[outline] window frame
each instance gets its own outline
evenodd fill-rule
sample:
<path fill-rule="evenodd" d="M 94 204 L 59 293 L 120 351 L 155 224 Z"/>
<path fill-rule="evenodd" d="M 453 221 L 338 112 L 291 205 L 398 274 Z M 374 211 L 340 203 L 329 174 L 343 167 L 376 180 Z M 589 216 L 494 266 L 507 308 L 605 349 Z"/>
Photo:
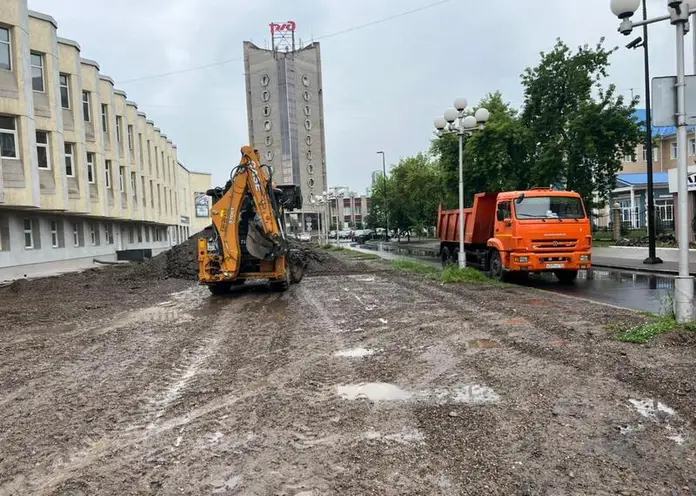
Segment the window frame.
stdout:
<path fill-rule="evenodd" d="M 97 237 L 97 233 L 96 229 L 98 228 L 96 223 L 92 222 L 90 224 L 90 238 L 91 246 L 97 246 L 96 242 L 98 238 Z"/>
<path fill-rule="evenodd" d="M 105 183 L 106 189 L 110 189 L 112 188 L 111 181 L 111 160 L 106 159 L 105 162 Z"/>
<path fill-rule="evenodd" d="M 678 156 L 678 145 L 676 141 L 672 142 L 670 142 L 670 159 L 672 160 L 676 160 Z"/>
<path fill-rule="evenodd" d="M 3 44 L 7 46 L 8 59 L 8 63 L 9 67 L 6 69 L 0 67 L 0 70 L 4 70 L 10 72 L 13 70 L 12 55 L 12 33 L 10 28 L 5 26 L 0 26 L 0 30 L 3 30 L 7 31 L 7 41 L 0 40 L 0 44 Z"/>
<path fill-rule="evenodd" d="M 136 181 L 137 177 L 136 176 L 136 172 L 132 171 L 131 170 L 130 179 L 132 196 L 137 199 L 137 192 L 136 185 L 137 187 Z"/>
<path fill-rule="evenodd" d="M 52 244 L 52 248 L 59 248 L 59 242 L 58 235 L 59 231 L 58 226 L 58 221 L 56 220 L 51 220 L 50 222 L 51 240 Z"/>
<path fill-rule="evenodd" d="M 37 150 L 37 168 L 43 170 L 51 170 L 50 144 L 50 132 L 43 130 L 35 130 L 36 137 L 35 143 Z M 38 148 L 46 148 L 46 167 L 42 167 L 39 163 L 38 156 Z M 39 132 L 45 134 L 46 138 L 46 143 L 39 143 L 38 136 Z"/>
<path fill-rule="evenodd" d="M 19 145 L 17 126 L 17 116 L 5 114 L 2 114 L 1 117 L 11 118 L 13 123 L 13 129 L 0 128 L 0 133 L 5 134 L 11 135 L 13 139 L 14 143 L 14 156 L 10 156 L 4 155 L 4 151 L 0 150 L 0 157 L 4 158 L 9 159 L 19 160 L 20 156 L 18 143 Z"/>
<path fill-rule="evenodd" d="M 83 120 L 86 122 L 92 122 L 91 103 L 91 92 L 83 90 L 82 93 L 82 106 Z"/>
<path fill-rule="evenodd" d="M 24 246 L 25 250 L 30 250 L 34 249 L 35 245 L 34 235 L 33 230 L 33 219 L 27 218 L 23 219 L 24 226 L 23 224 L 24 237 Z M 27 233 L 29 236 L 29 240 L 30 242 L 28 246 L 27 242 Z M 27 222 L 29 222 L 29 229 L 27 229 Z"/>
<path fill-rule="evenodd" d="M 79 235 L 80 231 L 79 229 L 79 225 L 76 221 L 72 223 L 73 229 L 73 247 L 80 247 L 80 242 Z"/>
<path fill-rule="evenodd" d="M 70 86 L 70 75 L 66 73 L 59 73 L 59 90 L 61 101 L 61 107 L 64 109 L 69 110 L 71 109 Z M 67 107 L 63 100 L 63 95 L 67 101 Z M 65 85 L 63 85 L 63 79 L 65 79 Z M 65 89 L 65 95 L 62 94 Z"/>
<path fill-rule="evenodd" d="M 108 121 L 108 105 L 103 103 L 101 105 L 101 111 L 102 129 L 103 133 L 108 137 L 109 130 Z"/>
<path fill-rule="evenodd" d="M 30 61 L 32 84 L 32 88 L 34 92 L 46 93 L 46 86 L 44 60 L 44 54 L 39 52 L 34 51 L 30 51 Z M 41 89 L 37 90 L 34 86 L 34 79 L 33 69 L 36 68 L 40 69 L 41 75 Z M 33 56 L 39 57 L 40 61 L 40 65 L 36 66 L 32 60 Z"/>
<path fill-rule="evenodd" d="M 122 141 L 122 129 L 121 131 L 122 125 L 122 116 L 116 115 L 116 119 L 115 117 L 116 122 L 115 126 L 116 132 L 116 137 L 117 143 L 121 143 Z"/>
<path fill-rule="evenodd" d="M 125 193 L 125 167 L 123 167 L 119 166 L 119 188 L 121 193 Z"/>
<path fill-rule="evenodd" d="M 129 124 L 127 124 L 127 139 L 128 147 L 129 151 L 133 152 L 134 150 L 134 136 L 133 134 L 134 130 L 133 125 Z"/>
<path fill-rule="evenodd" d="M 95 167 L 94 169 L 95 154 L 92 152 L 87 152 L 86 155 L 88 182 L 90 184 L 96 184 Z"/>
<path fill-rule="evenodd" d="M 64 149 L 65 171 L 66 177 L 70 177 L 75 178 L 75 159 L 74 161 L 75 153 L 74 155 L 75 144 L 68 142 L 64 142 Z M 68 158 L 70 161 L 70 173 L 68 173 Z M 68 148 L 70 148 L 70 153 L 68 153 Z"/>

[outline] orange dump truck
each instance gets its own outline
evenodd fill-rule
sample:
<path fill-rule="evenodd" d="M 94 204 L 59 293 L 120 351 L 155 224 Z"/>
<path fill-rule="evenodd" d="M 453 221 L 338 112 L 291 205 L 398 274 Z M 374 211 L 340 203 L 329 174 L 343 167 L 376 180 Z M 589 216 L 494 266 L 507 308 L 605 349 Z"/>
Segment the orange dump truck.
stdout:
<path fill-rule="evenodd" d="M 554 191 L 549 188 L 535 188 L 527 191 L 492 193 L 480 193 L 475 196 L 473 208 L 464 210 L 464 246 L 467 265 L 488 272 L 493 279 L 503 280 L 512 275 L 523 275 L 540 272 L 553 272 L 561 282 L 568 283 L 576 280 L 578 271 L 591 268 L 591 253 L 592 239 L 591 224 L 580 195 L 569 191 Z M 440 242 L 440 256 L 444 265 L 457 262 L 459 254 L 459 210 L 443 210 L 441 205 L 438 212 L 437 233 Z"/>

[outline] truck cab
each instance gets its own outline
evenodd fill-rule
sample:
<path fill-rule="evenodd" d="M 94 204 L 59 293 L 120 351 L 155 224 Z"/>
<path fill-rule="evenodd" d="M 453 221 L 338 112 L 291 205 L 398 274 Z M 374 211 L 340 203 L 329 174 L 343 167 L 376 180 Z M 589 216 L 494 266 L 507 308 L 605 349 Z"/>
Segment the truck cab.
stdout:
<path fill-rule="evenodd" d="M 591 269 L 591 253 L 592 239 L 591 224 L 581 197 L 578 193 L 570 191 L 555 191 L 548 188 L 534 188 L 529 190 L 498 193 L 480 193 L 475 196 L 473 208 L 464 210 L 465 249 L 467 264 L 487 271 L 492 278 L 502 280 L 516 274 L 522 275 L 540 272 L 553 272 L 562 283 L 575 281 L 579 270 Z M 456 261 L 459 251 L 459 239 L 458 232 L 459 210 L 444 211 L 441 207 L 438 218 L 438 236 L 441 242 L 440 253 L 444 265 Z"/>

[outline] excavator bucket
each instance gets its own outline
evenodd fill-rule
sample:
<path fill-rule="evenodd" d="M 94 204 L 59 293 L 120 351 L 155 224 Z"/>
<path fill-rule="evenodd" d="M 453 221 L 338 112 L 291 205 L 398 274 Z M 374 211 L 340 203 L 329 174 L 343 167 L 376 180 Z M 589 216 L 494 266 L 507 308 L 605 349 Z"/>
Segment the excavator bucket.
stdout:
<path fill-rule="evenodd" d="M 272 241 L 265 236 L 264 232 L 260 229 L 255 221 L 249 222 L 246 244 L 247 251 L 254 257 L 260 259 L 268 259 L 273 253 L 275 245 Z"/>

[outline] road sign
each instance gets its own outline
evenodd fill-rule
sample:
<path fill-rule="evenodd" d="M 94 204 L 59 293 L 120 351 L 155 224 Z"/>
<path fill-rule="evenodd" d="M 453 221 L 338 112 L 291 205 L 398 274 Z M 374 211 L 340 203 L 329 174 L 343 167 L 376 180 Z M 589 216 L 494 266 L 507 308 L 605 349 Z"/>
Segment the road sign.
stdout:
<path fill-rule="evenodd" d="M 652 125 L 655 127 L 664 127 L 677 126 L 676 111 L 677 105 L 676 76 L 652 78 Z M 686 122 L 688 126 L 696 125 L 696 76 L 686 76 L 686 95 L 685 99 L 686 113 Z"/>

